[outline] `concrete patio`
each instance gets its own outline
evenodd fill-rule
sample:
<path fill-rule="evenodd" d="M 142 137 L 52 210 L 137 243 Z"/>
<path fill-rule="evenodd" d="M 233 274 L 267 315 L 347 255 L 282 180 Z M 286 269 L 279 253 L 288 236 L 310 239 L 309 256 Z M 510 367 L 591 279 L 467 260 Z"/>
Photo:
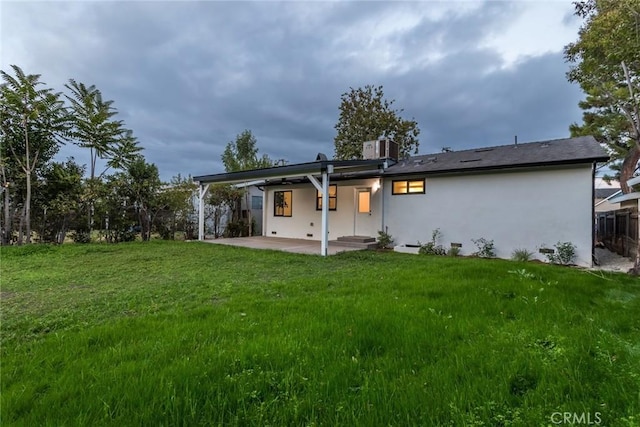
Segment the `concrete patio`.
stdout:
<path fill-rule="evenodd" d="M 205 239 L 204 242 L 207 243 L 244 247 L 258 249 L 268 249 L 296 253 L 320 255 L 321 249 L 321 242 L 310 240 L 273 237 L 261 236 L 254 236 L 250 237 L 227 238 L 211 239 Z M 334 255 L 341 252 L 360 250 L 363 249 L 344 245 L 330 241 L 327 248 L 328 255 Z"/>

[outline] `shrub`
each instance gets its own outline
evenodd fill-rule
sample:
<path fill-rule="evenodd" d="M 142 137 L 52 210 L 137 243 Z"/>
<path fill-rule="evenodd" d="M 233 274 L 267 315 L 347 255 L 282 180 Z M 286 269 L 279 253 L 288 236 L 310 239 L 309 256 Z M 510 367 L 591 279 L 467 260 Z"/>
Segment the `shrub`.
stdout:
<path fill-rule="evenodd" d="M 71 237 L 74 242 L 77 243 L 91 243 L 91 236 L 88 230 L 79 230 L 72 233 L 71 232 Z"/>
<path fill-rule="evenodd" d="M 392 236 L 386 231 L 384 231 L 380 230 L 379 232 L 378 230 L 378 238 L 377 240 L 378 248 L 383 249 L 391 248 L 394 240 Z"/>
<path fill-rule="evenodd" d="M 420 245 L 419 254 L 432 255 L 446 255 L 447 253 L 446 249 L 443 248 L 442 245 L 438 245 L 437 242 L 442 235 L 438 227 L 432 231 L 432 236 L 431 241 L 425 244 L 417 243 Z"/>
<path fill-rule="evenodd" d="M 573 264 L 575 260 L 576 256 L 576 246 L 570 242 L 559 242 L 554 245 L 555 249 L 555 253 L 544 253 L 550 262 L 555 264 L 566 265 Z"/>
<path fill-rule="evenodd" d="M 512 260 L 522 262 L 530 261 L 532 258 L 534 254 L 526 249 L 515 249 L 512 253 L 511 258 Z"/>
<path fill-rule="evenodd" d="M 447 255 L 448 255 L 452 257 L 456 257 L 460 255 L 461 249 L 461 248 L 457 246 L 453 246 L 448 250 Z"/>
<path fill-rule="evenodd" d="M 474 255 L 483 258 L 493 258 L 496 256 L 495 251 L 494 241 L 486 239 L 482 237 L 478 239 L 471 239 L 478 249 L 478 251 L 474 253 Z"/>

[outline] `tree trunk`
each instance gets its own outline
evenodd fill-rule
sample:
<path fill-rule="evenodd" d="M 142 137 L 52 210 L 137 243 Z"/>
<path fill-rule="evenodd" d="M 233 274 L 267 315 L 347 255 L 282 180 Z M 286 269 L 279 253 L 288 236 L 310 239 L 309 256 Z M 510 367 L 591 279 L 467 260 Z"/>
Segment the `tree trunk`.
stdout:
<path fill-rule="evenodd" d="M 2 245 L 6 245 L 10 243 L 12 232 L 12 219 L 10 213 L 11 212 L 10 205 L 10 198 L 8 186 L 7 187 L 5 183 L 5 187 L 3 192 L 4 198 L 3 220 L 1 242 Z"/>
<path fill-rule="evenodd" d="M 248 189 L 245 188 L 245 199 L 247 211 L 248 229 L 248 236 L 252 236 L 253 231 L 252 228 L 252 215 L 250 203 L 250 197 Z"/>
<path fill-rule="evenodd" d="M 24 240 L 24 231 L 25 211 L 25 205 L 23 204 L 20 218 L 19 227 L 18 239 L 17 243 L 18 245 L 22 245 Z"/>
<path fill-rule="evenodd" d="M 620 172 L 620 183 L 623 194 L 631 193 L 631 189 L 627 184 L 627 180 L 631 179 L 634 175 L 637 166 L 640 159 L 640 147 L 636 144 L 629 152 L 623 161 Z"/>
<path fill-rule="evenodd" d="M 633 190 L 627 184 L 627 180 L 631 179 L 634 175 L 637 166 L 640 159 L 640 147 L 636 144 L 629 152 L 623 161 L 620 173 L 620 183 L 623 194 L 628 194 Z M 629 274 L 636 275 L 640 275 L 640 226 L 636 236 L 637 240 L 637 247 L 635 260 L 633 268 L 629 270 Z"/>
<path fill-rule="evenodd" d="M 25 211 L 26 233 L 26 243 L 29 244 L 31 243 L 31 175 L 30 171 L 26 173 L 26 190 Z"/>

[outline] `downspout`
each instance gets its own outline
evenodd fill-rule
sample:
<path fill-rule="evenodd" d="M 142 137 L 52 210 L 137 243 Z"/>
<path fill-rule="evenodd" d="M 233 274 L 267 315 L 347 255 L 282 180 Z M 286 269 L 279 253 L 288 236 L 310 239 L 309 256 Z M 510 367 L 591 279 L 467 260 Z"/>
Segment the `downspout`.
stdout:
<path fill-rule="evenodd" d="M 266 186 L 263 190 L 263 197 L 262 230 L 262 236 L 267 236 L 268 216 L 268 211 L 269 201 L 268 192 L 266 188 Z"/>
<path fill-rule="evenodd" d="M 381 231 L 386 232 L 385 225 L 385 197 L 384 186 L 384 182 L 383 178 L 379 178 L 379 190 L 381 193 L 381 212 L 382 210 L 381 219 Z"/>
<path fill-rule="evenodd" d="M 595 258 L 595 245 L 596 241 L 595 218 L 595 182 L 596 168 L 596 164 L 594 161 L 592 164 L 592 184 L 591 188 L 592 192 L 591 199 L 591 225 L 592 241 L 591 250 L 592 256 L 590 265 L 593 267 L 593 262 Z M 614 222 L 615 225 L 615 219 Z"/>

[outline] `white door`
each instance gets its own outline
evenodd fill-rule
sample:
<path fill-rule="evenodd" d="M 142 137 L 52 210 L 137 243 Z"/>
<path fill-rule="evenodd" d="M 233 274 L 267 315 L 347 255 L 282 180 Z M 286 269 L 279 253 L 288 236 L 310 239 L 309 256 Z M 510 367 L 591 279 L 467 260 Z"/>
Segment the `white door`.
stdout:
<path fill-rule="evenodd" d="M 355 213 L 355 221 L 354 234 L 360 236 L 374 236 L 375 232 L 375 228 L 374 219 L 372 215 L 371 194 L 371 188 L 356 188 Z"/>

